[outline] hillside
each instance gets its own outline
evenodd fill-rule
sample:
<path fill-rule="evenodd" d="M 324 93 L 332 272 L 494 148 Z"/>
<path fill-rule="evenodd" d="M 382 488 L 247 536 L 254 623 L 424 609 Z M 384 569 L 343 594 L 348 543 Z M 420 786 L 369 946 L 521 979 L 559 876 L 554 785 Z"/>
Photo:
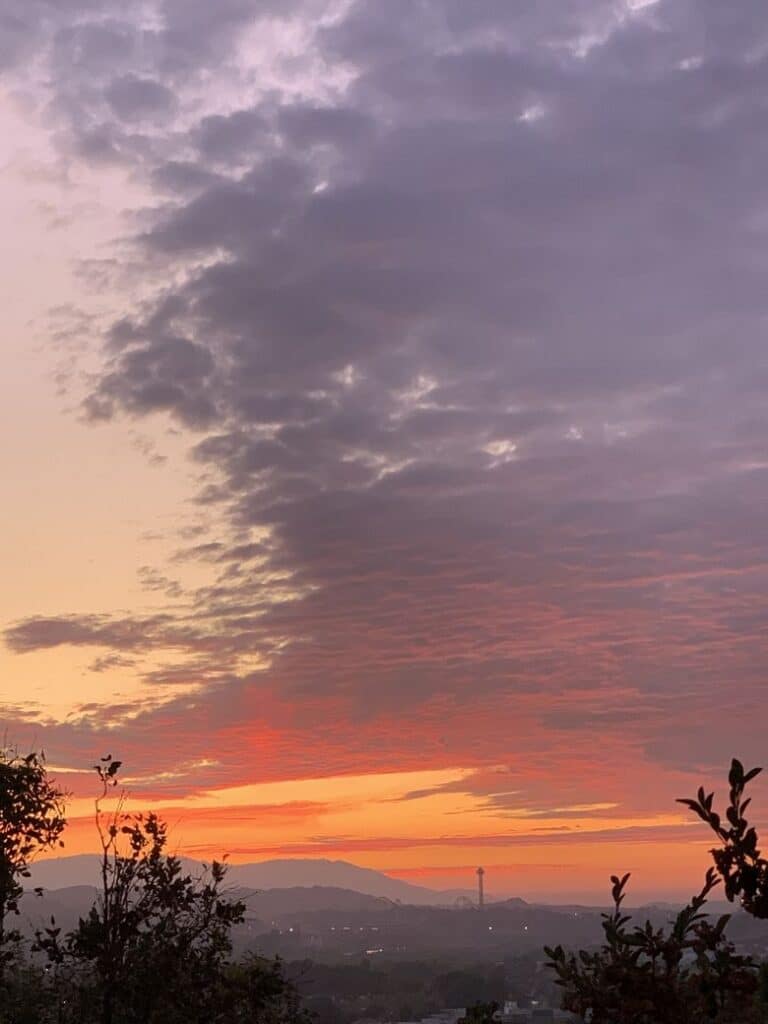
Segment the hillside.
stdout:
<path fill-rule="evenodd" d="M 560 942 L 572 948 L 584 948 L 600 941 L 603 932 L 599 908 L 546 907 L 515 899 L 489 904 L 482 911 L 475 907 L 411 905 L 338 887 L 308 886 L 254 890 L 238 886 L 231 889 L 232 895 L 243 899 L 247 907 L 247 921 L 234 930 L 233 937 L 238 953 L 253 949 L 295 960 L 308 955 L 335 961 L 366 955 L 394 956 L 407 959 L 437 955 L 481 956 L 496 961 L 510 954 L 540 951 L 544 945 Z M 22 902 L 20 925 L 28 935 L 54 918 L 64 931 L 70 930 L 91 906 L 97 891 L 88 885 L 45 891 L 41 897 L 27 891 Z M 768 947 L 768 924 L 736 911 L 729 933 L 741 950 L 763 955 Z M 637 912 L 639 922 L 648 918 L 658 927 L 668 922 L 671 911 L 650 906 Z"/>

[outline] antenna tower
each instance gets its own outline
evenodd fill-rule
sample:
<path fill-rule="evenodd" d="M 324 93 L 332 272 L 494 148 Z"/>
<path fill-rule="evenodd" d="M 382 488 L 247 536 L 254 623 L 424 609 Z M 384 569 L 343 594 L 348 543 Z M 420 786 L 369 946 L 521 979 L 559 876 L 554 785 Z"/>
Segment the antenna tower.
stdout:
<path fill-rule="evenodd" d="M 484 907 L 484 877 L 485 871 L 483 867 L 478 867 L 476 872 L 478 877 L 478 904 L 481 909 Z"/>

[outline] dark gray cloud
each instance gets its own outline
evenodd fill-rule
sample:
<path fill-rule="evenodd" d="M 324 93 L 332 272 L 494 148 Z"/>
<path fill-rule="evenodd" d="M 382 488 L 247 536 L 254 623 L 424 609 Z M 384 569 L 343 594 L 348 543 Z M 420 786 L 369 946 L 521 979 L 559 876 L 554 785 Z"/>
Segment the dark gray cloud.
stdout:
<path fill-rule="evenodd" d="M 126 651 L 144 648 L 152 643 L 152 637 L 158 627 L 167 621 L 162 615 L 152 618 L 119 620 L 97 615 L 70 616 L 30 618 L 7 628 L 4 635 L 7 646 L 14 652 L 21 653 L 67 645 L 103 646 Z"/>
<path fill-rule="evenodd" d="M 301 0 L 218 0 L 214 6 L 205 0 L 160 0 L 159 6 L 162 22 L 158 35 L 161 69 L 173 73 L 197 73 L 201 66 L 211 66 L 220 61 L 231 62 L 238 35 L 261 20 L 277 17 L 287 18 L 303 5 Z"/>
<path fill-rule="evenodd" d="M 107 417 L 112 413 L 112 400 L 118 389 L 122 406 L 138 415 L 171 408 L 187 425 L 205 425 L 213 419 L 215 414 L 209 382 L 214 371 L 214 362 L 207 348 L 188 339 L 170 334 L 161 340 L 155 337 L 152 347 L 132 347 L 123 357 L 121 364 L 122 375 L 105 376 L 98 392 L 87 401 L 88 414 L 97 419 Z M 125 384 L 129 378 L 133 380 L 132 395 L 127 392 Z"/>
<path fill-rule="evenodd" d="M 106 90 L 106 98 L 113 112 L 120 120 L 127 121 L 142 120 L 169 113 L 174 106 L 174 96 L 171 90 L 154 80 L 129 74 L 113 80 Z"/>
<path fill-rule="evenodd" d="M 314 0 L 222 0 L 213 6 L 204 0 L 149 0 L 140 13 L 114 0 L 36 0 L 20 5 L 11 0 L 0 0 L 0 74 L 10 74 L 28 100 L 38 98 L 40 115 L 48 123 L 61 156 L 98 164 L 113 163 L 145 174 L 162 173 L 158 163 L 172 151 L 176 128 L 170 121 L 184 99 L 198 108 L 214 82 L 229 74 L 236 80 L 241 62 L 240 47 L 249 32 L 291 20 Z M 204 149 L 208 133 L 216 136 L 216 122 L 227 118 L 216 114 L 202 121 L 196 132 Z M 234 122 L 243 129 L 241 112 L 234 112 Z"/>
<path fill-rule="evenodd" d="M 352 722 L 388 721 L 403 710 L 432 719 L 436 700 L 470 718 L 477 698 L 496 703 L 502 724 L 519 713 L 551 746 L 612 729 L 650 756 L 681 763 L 680 737 L 695 723 L 703 737 L 698 764 L 729 755 L 717 732 L 724 677 L 752 697 L 759 691 L 766 621 L 757 599 L 766 573 L 765 351 L 766 23 L 759 5 L 661 1 L 636 10 L 599 0 L 510 3 L 494 0 L 359 0 L 314 33 L 313 53 L 329 75 L 348 74 L 344 89 L 314 82 L 323 100 L 268 91 L 141 146 L 115 121 L 154 112 L 148 82 L 166 99 L 201 67 L 232 59 L 236 39 L 256 18 L 300 10 L 235 1 L 222 5 L 168 3 L 154 38 L 110 25 L 58 39 L 111 97 L 116 118 L 81 133 L 80 143 L 133 160 L 163 196 L 137 243 L 153 268 L 164 259 L 183 269 L 153 306 L 128 311 L 110 333 L 101 372 L 85 406 L 92 419 L 169 413 L 190 432 L 193 463 L 206 479 L 199 498 L 219 518 L 216 536 L 180 553 L 222 566 L 219 581 L 197 594 L 169 630 L 213 670 L 236 651 L 273 651 L 267 684 L 276 701 L 295 700 L 291 729 L 342 713 Z M 17 650 L 105 635 L 106 624 L 66 620 L 13 626 L 8 639 Z M 464 754 L 496 756 L 509 740 L 500 725 L 493 741 L 477 730 L 467 737 Z M 735 712 L 749 746 L 759 733 L 748 696 Z M 131 636 L 112 625 L 114 650 L 131 650 Z M 118 82 L 133 84 L 114 107 Z"/>
<path fill-rule="evenodd" d="M 267 141 L 269 127 L 266 118 L 257 110 L 239 110 L 229 115 L 208 115 L 201 122 L 196 133 L 196 143 L 201 156 L 215 162 L 222 161 L 227 163 L 252 154 L 261 145 Z"/>

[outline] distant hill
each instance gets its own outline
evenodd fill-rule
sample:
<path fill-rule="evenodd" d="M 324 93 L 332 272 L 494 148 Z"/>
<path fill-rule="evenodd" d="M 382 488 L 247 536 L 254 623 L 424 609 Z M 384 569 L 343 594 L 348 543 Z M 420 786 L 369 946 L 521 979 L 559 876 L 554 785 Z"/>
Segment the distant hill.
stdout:
<path fill-rule="evenodd" d="M 37 861 L 31 866 L 29 879 L 24 880 L 24 889 L 31 890 L 38 887 L 43 889 L 58 890 L 82 886 L 95 886 L 99 884 L 99 858 L 95 855 L 88 854 L 68 857 L 58 857 Z"/>
<path fill-rule="evenodd" d="M 256 891 L 239 887 L 232 889 L 232 895 L 245 901 L 249 922 L 263 922 L 262 930 L 293 918 L 322 913 L 341 914 L 376 913 L 386 912 L 393 906 L 392 902 L 382 898 L 342 889 L 315 886 Z M 26 891 L 20 904 L 21 926 L 30 936 L 36 929 L 49 925 L 52 915 L 65 932 L 74 928 L 79 918 L 86 916 L 97 897 L 98 891 L 93 885 L 80 885 L 57 889 L 44 889 L 42 893 Z"/>
<path fill-rule="evenodd" d="M 39 928 L 41 929 L 50 924 L 51 916 L 55 917 L 56 923 L 65 932 L 72 930 L 77 924 L 79 918 L 86 915 L 93 904 L 97 894 L 96 888 L 88 885 L 77 885 L 51 891 L 47 890 L 40 896 L 32 892 L 25 892 L 20 905 L 21 928 L 31 935 Z"/>
<path fill-rule="evenodd" d="M 345 890 L 392 901 L 423 906 L 451 905 L 461 898 L 474 899 L 475 894 L 473 889 L 439 891 L 405 882 L 377 871 L 339 860 L 315 859 L 275 859 L 256 863 L 230 865 L 227 879 L 230 885 L 253 890 L 265 890 L 321 887 L 325 889 Z M 48 890 L 99 884 L 99 859 L 94 855 L 79 855 L 71 857 L 45 859 L 34 864 L 24 888 L 41 887 Z M 200 862 L 184 859 L 185 868 L 194 874 L 203 869 Z"/>
<path fill-rule="evenodd" d="M 521 898 L 517 897 L 513 897 L 497 901 L 491 901 L 494 908 L 521 909 L 529 907 L 528 902 Z"/>
<path fill-rule="evenodd" d="M 282 859 L 255 863 L 231 866 L 228 877 L 231 883 L 252 889 L 279 889 L 314 886 L 349 890 L 394 901 L 416 905 L 450 905 L 461 896 L 474 895 L 471 890 L 459 890 L 439 891 L 394 879 L 383 873 L 339 860 L 313 859 Z"/>
<path fill-rule="evenodd" d="M 506 952 L 540 948 L 544 942 L 567 940 L 582 944 L 596 941 L 601 929 L 598 915 L 566 916 L 551 909 L 536 909 L 517 901 L 487 905 L 483 912 L 475 906 L 429 905 L 398 902 L 337 887 L 320 886 L 252 889 L 239 886 L 232 887 L 231 895 L 243 899 L 247 907 L 246 921 L 233 931 L 233 941 L 239 953 L 256 948 L 266 955 L 280 955 L 291 959 L 320 951 L 332 960 L 363 956 L 369 949 L 425 956 L 441 953 L 482 955 L 497 958 Z M 76 926 L 78 918 L 86 916 L 98 891 L 88 885 L 41 891 L 41 895 L 25 892 L 18 924 L 28 936 L 49 923 L 52 915 L 65 932 Z"/>
<path fill-rule="evenodd" d="M 457 906 L 446 902 L 444 894 L 430 893 L 443 904 L 406 903 L 343 888 L 326 886 L 276 887 L 255 890 L 238 885 L 229 888 L 232 896 L 244 899 L 247 909 L 246 920 L 232 932 L 237 955 L 256 948 L 266 956 L 278 955 L 289 960 L 320 956 L 334 963 L 379 953 L 405 958 L 450 955 L 497 961 L 508 955 L 541 950 L 544 945 L 560 942 L 571 948 L 585 948 L 601 941 L 604 929 L 597 908 L 544 907 L 516 899 L 487 903 L 483 911 L 474 905 Z M 64 932 L 71 930 L 92 905 L 97 892 L 93 886 L 84 885 L 43 891 L 41 896 L 27 891 L 23 898 L 18 926 L 29 936 L 54 918 Z M 768 922 L 756 920 L 738 909 L 729 927 L 729 935 L 743 951 L 761 955 L 768 946 Z M 656 927 L 667 923 L 672 913 L 667 909 L 648 907 L 647 916 Z M 637 915 L 640 922 L 646 919 L 645 909 Z"/>
<path fill-rule="evenodd" d="M 389 900 L 339 888 L 314 886 L 308 887 L 275 888 L 258 891 L 242 889 L 242 897 L 248 908 L 249 914 L 256 914 L 258 918 L 264 921 L 278 921 L 283 918 L 295 915 L 322 911 L 345 912 L 371 912 L 375 913 L 385 911 L 392 906 Z"/>

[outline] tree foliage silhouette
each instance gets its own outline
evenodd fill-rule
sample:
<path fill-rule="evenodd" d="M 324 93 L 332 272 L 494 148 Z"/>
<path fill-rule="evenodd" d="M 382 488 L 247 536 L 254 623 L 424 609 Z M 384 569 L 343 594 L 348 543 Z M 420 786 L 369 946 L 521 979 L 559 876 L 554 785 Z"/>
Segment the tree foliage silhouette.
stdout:
<path fill-rule="evenodd" d="M 98 980 L 102 998 L 102 1024 L 113 1024 L 116 998 L 130 994 L 141 1019 L 149 1020 L 168 989 L 184 988 L 198 1008 L 205 994 L 207 981 L 218 971 L 231 950 L 228 931 L 243 919 L 245 907 L 240 901 L 226 899 L 220 891 L 226 870 L 215 861 L 206 877 L 199 880 L 182 871 L 180 859 L 166 854 L 167 826 L 155 815 L 129 815 L 124 812 L 124 794 L 120 795 L 111 814 L 103 808 L 110 790 L 117 786 L 120 763 L 107 756 L 96 768 L 102 788 L 96 803 L 96 823 L 101 845 L 101 890 L 94 906 L 69 939 L 69 954 L 89 966 Z M 165 979 L 162 987 L 155 984 L 158 977 Z"/>
<path fill-rule="evenodd" d="M 699 790 L 696 800 L 680 800 L 708 823 L 721 841 L 721 847 L 711 850 L 715 867 L 708 869 L 701 891 L 677 914 L 668 932 L 647 922 L 643 926 L 631 924 L 631 917 L 622 911 L 629 875 L 611 877 L 613 912 L 603 915 L 604 942 L 598 950 L 569 953 L 560 946 L 544 948 L 563 992 L 563 1006 L 596 1024 L 697 1024 L 709 1021 L 719 1024 L 754 1024 L 768 1020 L 760 989 L 766 989 L 766 980 L 751 957 L 738 955 L 725 934 L 730 915 L 723 915 L 712 925 L 703 909 L 712 890 L 723 881 L 728 900 L 739 899 L 744 910 L 757 917 L 768 917 L 767 893 L 768 865 L 759 852 L 757 834 L 743 815 L 750 801 L 743 798 L 745 787 L 761 769 L 745 772 L 740 762 L 734 759 L 729 774 L 730 802 L 726 812 L 727 827 L 713 808 L 714 794 Z"/>
<path fill-rule="evenodd" d="M 687 806 L 708 824 L 722 844 L 711 851 L 717 872 L 724 882 L 725 894 L 730 903 L 738 899 L 743 909 L 757 918 L 768 919 L 768 860 L 761 856 L 756 829 L 750 826 L 745 814 L 752 798 L 744 798 L 746 786 L 761 773 L 762 768 L 754 768 L 746 772 L 740 761 L 733 759 L 729 774 L 729 803 L 725 811 L 725 822 L 713 807 L 714 793 L 707 794 L 701 787 L 695 799 L 681 799 L 677 801 Z"/>
<path fill-rule="evenodd" d="M 612 878 L 613 913 L 603 915 L 605 942 L 597 951 L 581 951 L 576 955 L 566 953 L 561 946 L 544 949 L 564 991 L 563 1007 L 589 1019 L 594 1024 L 696 1024 L 707 1021 L 740 1024 L 760 1020 L 753 1007 L 757 984 L 756 970 L 750 958 L 737 955 L 724 933 L 728 918 L 727 914 L 711 926 L 702 910 L 712 889 L 719 883 L 712 868 L 707 873 L 702 889 L 675 918 L 668 933 L 650 924 L 631 926 L 631 917 L 622 911 L 629 875 Z"/>
<path fill-rule="evenodd" d="M 118 790 L 120 762 L 107 755 L 96 768 L 100 787 L 95 803 L 95 823 L 101 846 L 101 885 L 94 905 L 71 933 L 63 936 L 54 919 L 36 935 L 35 950 L 47 956 L 48 1015 L 45 1019 L 61 1024 L 230 1024 L 241 1021 L 275 1024 L 302 1019 L 295 991 L 285 977 L 280 965 L 254 957 L 239 965 L 232 962 L 231 928 L 244 920 L 245 903 L 224 892 L 225 866 L 216 861 L 198 878 L 184 871 L 180 858 L 167 854 L 167 826 L 154 814 L 129 814 L 124 791 Z"/>
<path fill-rule="evenodd" d="M 458 1022 L 458 1024 L 495 1024 L 500 1007 L 498 1002 L 492 1001 L 487 1003 L 479 1002 L 472 1005 L 467 1008 L 464 1016 Z"/>
<path fill-rule="evenodd" d="M 0 749 L 0 988 L 4 982 L 6 970 L 17 956 L 21 937 L 17 928 L 8 928 L 8 918 L 19 914 L 19 901 L 23 893 L 23 880 L 30 877 L 30 865 L 37 854 L 62 844 L 60 838 L 65 826 L 64 809 L 65 793 L 49 778 L 43 752 L 32 752 L 22 757 L 14 750 Z"/>

